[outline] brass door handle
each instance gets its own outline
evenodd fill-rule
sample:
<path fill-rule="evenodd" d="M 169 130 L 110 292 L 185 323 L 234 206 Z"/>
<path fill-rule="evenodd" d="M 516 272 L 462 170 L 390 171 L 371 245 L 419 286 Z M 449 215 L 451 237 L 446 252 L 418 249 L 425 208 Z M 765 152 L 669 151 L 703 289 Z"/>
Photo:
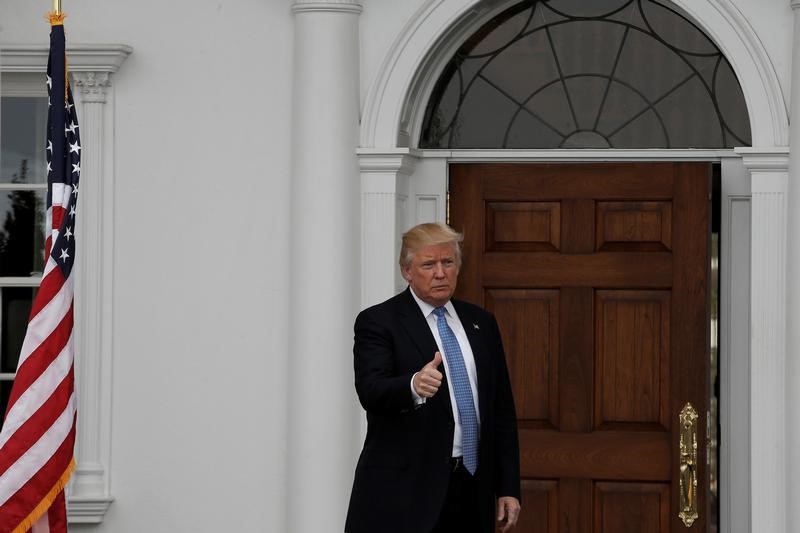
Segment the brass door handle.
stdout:
<path fill-rule="evenodd" d="M 679 476 L 680 488 L 680 505 L 679 516 L 687 528 L 691 527 L 694 522 L 698 517 L 697 504 L 698 496 L 697 455 L 697 426 L 698 414 L 688 401 L 679 414 L 680 438 L 679 442 L 680 468 Z"/>

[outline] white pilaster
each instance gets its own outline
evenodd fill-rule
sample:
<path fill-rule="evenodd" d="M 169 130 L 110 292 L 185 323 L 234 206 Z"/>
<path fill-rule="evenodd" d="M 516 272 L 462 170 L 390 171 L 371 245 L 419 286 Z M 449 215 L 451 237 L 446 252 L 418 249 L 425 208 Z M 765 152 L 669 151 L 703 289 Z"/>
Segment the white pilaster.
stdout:
<path fill-rule="evenodd" d="M 789 179 L 787 197 L 788 212 L 787 235 L 787 263 L 786 320 L 791 327 L 787 328 L 786 347 L 786 371 L 785 375 L 786 389 L 786 416 L 785 420 L 786 436 L 786 501 L 791 503 L 786 510 L 786 521 L 787 531 L 800 531 L 800 479 L 800 220 L 800 7 L 800 0 L 791 0 L 794 19 L 794 33 L 792 51 L 792 70 L 790 96 L 790 156 Z"/>
<path fill-rule="evenodd" d="M 112 260 L 113 238 L 113 173 L 105 173 L 106 142 L 105 113 L 111 73 L 107 71 L 72 72 L 74 96 L 80 102 L 79 113 L 81 144 L 81 164 L 80 193 L 76 237 L 80 239 L 76 263 L 76 340 L 76 392 L 80 400 L 77 433 L 83 436 L 76 441 L 77 466 L 69 489 L 69 509 L 72 522 L 99 522 L 112 501 L 108 473 L 110 460 L 111 348 L 113 267 Z"/>
<path fill-rule="evenodd" d="M 113 112 L 107 112 L 112 75 L 131 50 L 120 49 L 113 57 L 119 57 L 119 63 L 111 63 L 109 67 L 84 65 L 72 72 L 73 84 L 80 106 L 82 161 L 77 236 L 81 238 L 81 251 L 77 256 L 76 302 L 77 328 L 76 384 L 78 396 L 81 400 L 77 431 L 82 437 L 76 441 L 77 465 L 69 491 L 69 505 L 70 521 L 74 523 L 99 523 L 113 499 L 110 485 L 112 377 L 114 198 L 113 149 Z"/>
<path fill-rule="evenodd" d="M 392 296 L 398 284 L 399 271 L 398 256 L 402 232 L 410 225 L 407 219 L 409 191 L 409 176 L 413 171 L 418 159 L 407 149 L 401 148 L 387 151 L 359 150 L 359 162 L 361 170 L 362 208 L 362 281 L 361 306 L 366 307 L 380 302 Z"/>
<path fill-rule="evenodd" d="M 736 149 L 743 157 L 743 163 L 750 173 L 752 198 L 751 315 L 751 477 L 752 533 L 786 533 L 786 514 L 785 415 L 786 309 L 786 197 L 788 173 L 788 150 L 784 148 L 760 149 Z"/>
<path fill-rule="evenodd" d="M 295 0 L 292 9 L 295 16 L 292 155 L 290 329 L 289 374 L 287 530 L 294 533 L 342 532 L 359 444 L 359 418 L 353 383 L 352 358 L 352 324 L 359 305 L 360 265 L 360 233 L 359 172 L 356 154 L 359 108 L 359 58 L 358 17 L 362 6 L 347 0 L 314 2 Z"/>

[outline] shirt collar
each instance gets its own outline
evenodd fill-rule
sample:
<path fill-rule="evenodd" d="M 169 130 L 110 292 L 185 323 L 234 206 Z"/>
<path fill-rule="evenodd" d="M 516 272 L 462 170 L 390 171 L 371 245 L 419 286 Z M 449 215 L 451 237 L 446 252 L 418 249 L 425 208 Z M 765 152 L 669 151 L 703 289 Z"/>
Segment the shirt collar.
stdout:
<path fill-rule="evenodd" d="M 409 285 L 409 289 L 414 299 L 422 312 L 424 317 L 427 319 L 432 312 L 434 311 L 435 307 L 428 303 L 420 299 L 415 293 L 413 289 Z M 449 301 L 443 306 L 447 314 L 452 317 L 457 317 L 455 310 L 451 300 L 447 300 Z"/>

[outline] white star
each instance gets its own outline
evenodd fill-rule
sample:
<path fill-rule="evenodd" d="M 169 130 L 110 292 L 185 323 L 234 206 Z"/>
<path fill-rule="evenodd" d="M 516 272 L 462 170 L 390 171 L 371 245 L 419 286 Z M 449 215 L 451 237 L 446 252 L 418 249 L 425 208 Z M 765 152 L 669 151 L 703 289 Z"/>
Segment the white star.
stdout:
<path fill-rule="evenodd" d="M 50 76 L 48 75 L 46 75 L 47 81 L 47 86 L 48 88 L 52 88 L 52 80 Z"/>
<path fill-rule="evenodd" d="M 78 144 L 77 140 L 74 144 L 70 144 L 70 153 L 74 152 L 78 154 L 79 156 L 81 148 L 82 147 Z"/>
<path fill-rule="evenodd" d="M 48 174 L 52 172 L 51 162 L 49 160 L 47 163 L 47 172 Z"/>
<path fill-rule="evenodd" d="M 80 174 L 81 171 L 80 164 L 72 164 L 73 168 L 72 172 Z"/>
<path fill-rule="evenodd" d="M 75 196 L 77 196 L 78 192 L 78 186 L 76 185 L 73 190 L 72 194 Z"/>
<path fill-rule="evenodd" d="M 73 204 L 70 208 L 69 215 L 73 217 L 74 217 L 76 210 L 75 212 L 75 207 Z"/>
<path fill-rule="evenodd" d="M 47 151 L 51 151 L 53 150 L 53 146 L 51 141 L 49 139 L 48 141 L 48 145 L 46 149 Z"/>
<path fill-rule="evenodd" d="M 67 253 L 67 249 L 62 249 L 60 259 L 62 259 L 65 263 L 66 261 L 66 259 L 69 258 L 69 254 Z"/>
<path fill-rule="evenodd" d="M 78 124 L 74 123 L 76 122 L 71 122 L 68 128 L 70 132 L 71 132 L 74 134 L 76 129 L 78 129 Z"/>
<path fill-rule="evenodd" d="M 68 101 L 66 102 L 65 103 L 65 109 L 68 113 L 74 105 Z"/>
<path fill-rule="evenodd" d="M 72 235 L 71 229 L 70 227 L 67 227 L 65 232 L 64 235 L 68 242 Z"/>

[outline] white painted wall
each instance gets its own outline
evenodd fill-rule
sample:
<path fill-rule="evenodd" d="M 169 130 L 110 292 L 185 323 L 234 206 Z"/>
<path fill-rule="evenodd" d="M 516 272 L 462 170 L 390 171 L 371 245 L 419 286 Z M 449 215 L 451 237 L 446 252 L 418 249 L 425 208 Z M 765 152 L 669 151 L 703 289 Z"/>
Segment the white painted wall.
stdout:
<path fill-rule="evenodd" d="M 114 501 L 102 525 L 73 527 L 75 531 L 127 533 L 158 532 L 284 531 L 285 527 L 285 466 L 287 316 L 289 155 L 293 21 L 288 2 L 248 0 L 210 2 L 145 0 L 140 2 L 65 0 L 67 43 L 125 43 L 135 50 L 113 81 L 116 101 L 116 182 L 112 456 L 111 481 Z M 0 43 L 47 43 L 49 30 L 43 16 L 50 2 L 0 2 Z"/>
<path fill-rule="evenodd" d="M 367 94 L 370 88 L 374 83 L 378 70 L 388 54 L 391 47 L 404 27 L 417 10 L 429 3 L 424 0 L 362 0 L 363 11 L 360 17 L 361 53 L 361 98 L 362 108 Z"/>
<path fill-rule="evenodd" d="M 289 0 L 157 1 L 65 0 L 67 43 L 124 43 L 135 50 L 112 80 L 115 93 L 115 259 L 111 489 L 115 499 L 101 526 L 76 526 L 76 533 L 281 532 L 287 530 L 286 467 L 287 390 L 289 237 L 293 19 Z M 430 0 L 364 0 L 360 19 L 361 105 L 391 47 L 409 18 Z M 792 24 L 788 0 L 733 0 L 758 33 L 788 95 Z M 48 27 L 43 18 L 49 1 L 0 0 L 0 44 L 47 44 Z M 321 257 L 319 274 L 323 277 L 325 257 Z"/>

